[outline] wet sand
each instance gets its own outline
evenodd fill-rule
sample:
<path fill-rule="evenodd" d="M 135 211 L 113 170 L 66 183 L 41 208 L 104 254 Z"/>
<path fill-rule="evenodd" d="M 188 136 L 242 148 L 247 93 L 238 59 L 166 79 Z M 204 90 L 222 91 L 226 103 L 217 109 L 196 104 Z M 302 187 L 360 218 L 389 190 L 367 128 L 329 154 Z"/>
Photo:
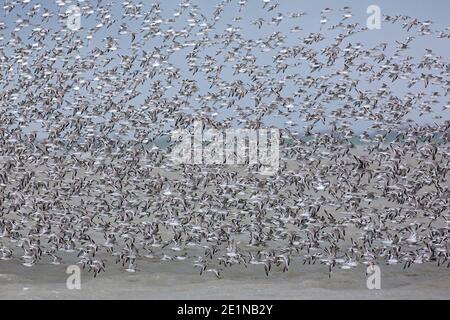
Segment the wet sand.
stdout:
<path fill-rule="evenodd" d="M 437 267 L 433 264 L 414 265 L 405 271 L 401 265 L 381 265 L 381 290 L 367 290 L 365 268 L 361 265 L 352 270 L 337 270 L 330 279 L 325 265 L 295 265 L 287 272 L 276 271 L 266 277 L 263 270 L 256 268 L 233 267 L 228 269 L 224 278 L 218 279 L 211 274 L 199 275 L 188 264 L 181 262 L 148 261 L 142 260 L 139 273 L 127 273 L 121 266 L 111 265 L 106 272 L 95 277 L 83 269 L 81 276 L 81 290 L 69 290 L 66 286 L 66 280 L 69 275 L 65 273 L 66 265 L 57 265 L 39 264 L 30 269 L 22 265 L 17 261 L 2 261 L 0 276 L 0 299 L 450 299 L 450 271 L 445 267 Z"/>

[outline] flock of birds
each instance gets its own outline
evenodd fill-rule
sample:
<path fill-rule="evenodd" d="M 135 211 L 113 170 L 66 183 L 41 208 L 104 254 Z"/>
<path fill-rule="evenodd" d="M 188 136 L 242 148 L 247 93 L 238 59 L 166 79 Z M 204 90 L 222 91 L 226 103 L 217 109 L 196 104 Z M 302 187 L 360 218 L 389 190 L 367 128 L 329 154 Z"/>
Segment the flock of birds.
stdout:
<path fill-rule="evenodd" d="M 355 12 L 351 7 L 322 9 L 314 32 L 304 32 L 303 19 L 315 13 L 283 11 L 283 2 L 272 0 L 258 2 L 222 0 L 208 6 L 182 0 L 171 13 L 162 3 L 142 1 L 80 1 L 81 25 L 77 31 L 66 27 L 68 1 L 59 0 L 48 7 L 29 0 L 9 0 L 4 3 L 0 43 L 0 260 L 18 260 L 24 265 L 76 263 L 96 275 L 117 263 L 129 272 L 152 267 L 152 263 L 188 263 L 200 273 L 221 277 L 228 268 L 237 266 L 260 269 L 268 275 L 314 263 L 327 267 L 329 274 L 338 269 L 352 269 L 362 264 L 402 264 L 405 268 L 425 262 L 450 267 L 449 159 L 450 97 L 450 59 L 420 45 L 430 40 L 447 47 L 450 41 L 450 28 L 439 29 L 431 22 L 404 15 L 382 15 L 382 28 L 391 28 L 399 38 L 390 42 L 391 34 L 372 47 L 363 39 L 381 31 L 367 29 L 365 12 Z M 216 129 L 273 127 L 281 130 L 279 171 L 271 176 L 260 176 L 254 166 L 231 167 L 227 165 L 173 164 L 168 156 L 176 143 L 169 138 L 174 129 L 191 130 L 195 120 Z"/>

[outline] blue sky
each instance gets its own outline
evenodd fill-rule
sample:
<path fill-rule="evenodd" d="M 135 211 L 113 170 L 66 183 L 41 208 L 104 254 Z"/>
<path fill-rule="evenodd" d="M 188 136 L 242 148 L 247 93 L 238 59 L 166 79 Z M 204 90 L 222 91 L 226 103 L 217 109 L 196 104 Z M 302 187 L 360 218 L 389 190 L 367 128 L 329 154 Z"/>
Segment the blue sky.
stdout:
<path fill-rule="evenodd" d="M 215 25 L 211 35 L 222 32 L 231 25 L 238 30 L 242 38 L 253 41 L 264 38 L 274 32 L 279 32 L 286 37 L 284 45 L 294 45 L 302 42 L 301 38 L 313 32 L 321 32 L 327 39 L 311 47 L 318 50 L 332 43 L 337 33 L 326 29 L 339 21 L 343 13 L 340 9 L 345 6 L 350 6 L 354 16 L 347 21 L 365 26 L 368 15 L 365 11 L 369 5 L 378 5 L 383 16 L 400 14 L 418 18 L 420 21 L 433 20 L 433 29 L 443 30 L 450 25 L 450 0 L 417 1 L 400 0 L 392 1 L 366 1 L 362 0 L 346 1 L 271 1 L 269 6 L 274 3 L 280 4 L 272 13 L 262 8 L 262 0 L 248 0 L 241 11 L 237 0 L 225 5 L 222 17 Z M 137 39 L 142 45 L 142 49 L 149 51 L 162 44 L 161 37 L 155 37 L 145 40 L 139 24 L 132 20 L 121 18 L 124 11 L 121 1 L 112 1 L 111 17 L 117 21 L 110 28 L 100 27 L 90 42 L 85 38 L 90 29 L 101 23 L 106 23 L 97 19 L 95 14 L 89 16 L 83 10 L 81 20 L 83 29 L 75 32 L 72 37 L 72 41 L 79 37 L 84 44 L 84 48 L 61 57 L 69 60 L 68 64 L 76 63 L 77 57 L 86 58 L 95 47 L 104 48 L 106 36 L 112 36 L 118 39 L 119 49 L 109 55 L 119 62 L 118 55 L 133 55 L 129 34 L 118 35 L 117 31 L 120 25 L 125 23 L 129 30 L 137 31 Z M 31 25 L 17 32 L 25 42 L 32 44 L 33 40 L 27 39 L 31 29 L 38 27 L 47 28 L 51 34 L 64 29 L 64 21 L 57 18 L 58 14 L 63 14 L 69 4 L 78 4 L 81 8 L 88 4 L 94 4 L 98 1 L 66 1 L 62 6 L 53 1 L 31 1 L 27 4 L 19 4 L 9 13 L 3 12 L 3 19 L 6 28 L 3 32 L 2 46 L 6 56 L 14 56 L 14 50 L 10 45 L 10 33 L 16 25 L 18 19 L 26 19 L 26 14 L 33 5 L 41 4 L 40 12 L 30 21 Z M 353 45 L 360 43 L 366 48 L 371 48 L 382 42 L 390 43 L 387 52 L 395 51 L 395 40 L 403 41 L 412 34 L 401 28 L 399 24 L 393 25 L 383 21 L 381 30 L 372 30 L 357 34 L 344 41 L 341 47 L 345 47 L 349 42 Z M 437 39 L 435 35 L 418 37 L 406 54 L 419 59 L 425 54 L 425 48 L 432 48 L 434 53 L 443 57 L 449 63 L 450 39 Z M 185 57 L 189 47 L 172 54 L 169 60 L 160 67 L 162 72 L 169 66 L 179 68 L 183 79 L 193 79 L 200 85 L 199 95 L 205 95 L 210 91 L 208 82 L 202 74 L 193 75 L 189 72 Z M 183 13 L 179 18 L 173 15 L 179 7 L 179 1 L 160 1 L 162 19 L 174 18 L 175 22 L 171 26 L 163 25 L 163 29 L 173 28 L 178 31 L 185 27 L 187 15 Z M 212 14 L 219 1 L 189 1 L 197 5 L 208 20 L 212 22 Z M 257 63 L 260 67 L 273 64 L 273 56 L 277 53 L 276 49 L 268 52 L 256 51 L 252 53 L 258 58 Z M 449 109 L 441 114 L 442 120 L 433 119 L 431 115 L 419 118 L 417 112 L 412 112 L 409 116 L 417 122 L 422 124 L 450 119 Z M 269 22 L 280 12 L 283 16 L 283 20 L 278 26 L 265 24 L 261 31 L 252 22 L 259 17 Z M 233 75 L 232 64 L 222 72 L 222 79 L 226 81 L 241 80 L 250 85 L 250 80 L 238 75 Z M 395 96 L 403 97 L 408 91 L 404 83 L 397 81 L 393 84 L 387 83 Z M 285 119 L 270 116 L 263 119 L 267 125 L 285 126 Z M 320 11 L 326 7 L 333 8 L 332 12 L 327 14 L 329 21 L 322 29 L 320 23 Z M 146 98 L 147 83 L 138 88 L 142 94 L 132 102 L 133 106 L 139 106 Z M 216 117 L 219 120 L 238 117 L 235 111 L 222 109 Z M 208 55 L 214 56 L 220 45 L 202 48 L 201 57 Z M 365 130 L 369 123 L 362 120 L 353 122 L 353 128 L 357 131 Z M 48 22 L 42 23 L 40 17 L 45 8 L 55 15 Z M 362 88 L 375 91 L 381 86 L 383 82 L 368 84 L 361 82 Z M 250 96 L 236 102 L 245 108 L 254 104 Z M 95 76 L 91 69 L 81 70 L 83 79 L 91 79 Z M 305 12 L 308 14 L 298 19 L 288 19 L 289 13 Z M 190 105 L 191 110 L 184 111 L 193 113 L 202 111 L 193 99 Z M 291 94 L 297 89 L 288 82 L 283 92 L 287 95 Z M 170 100 L 174 93 L 176 86 L 166 88 L 165 97 Z M 47 37 L 45 50 L 55 49 L 56 43 Z M 305 77 L 309 75 L 309 68 L 299 67 L 298 74 Z M 142 1 L 145 11 L 149 10 L 154 1 Z M 301 131 L 306 122 L 297 118 L 297 129 Z M 186 40 L 198 41 L 199 37 L 192 33 Z M 284 74 L 273 74 L 274 79 L 283 80 Z M 417 85 L 409 91 L 426 90 L 421 86 Z M 450 102 L 450 97 L 442 97 L 442 105 Z M 303 29 L 298 33 L 292 33 L 291 30 L 297 27 Z M 97 96 L 100 101 L 105 91 L 100 90 Z M 430 86 L 425 92 L 431 93 L 437 89 Z M 63 71 L 62 61 L 58 61 L 56 65 Z M 328 68 L 315 76 L 331 72 Z M 93 100 L 88 102 L 94 105 L 102 102 Z M 73 101 L 74 97 L 67 95 L 67 101 Z M 326 106 L 328 112 L 336 106 Z M 237 17 L 242 17 L 240 21 L 232 21 Z M 101 1 L 102 5 L 106 5 L 108 1 Z M 18 71 L 15 77 L 22 77 Z M 358 79 L 358 74 L 351 75 Z M 14 86 L 14 80 L 9 84 Z M 6 5 L 12 1 L 5 1 Z"/>

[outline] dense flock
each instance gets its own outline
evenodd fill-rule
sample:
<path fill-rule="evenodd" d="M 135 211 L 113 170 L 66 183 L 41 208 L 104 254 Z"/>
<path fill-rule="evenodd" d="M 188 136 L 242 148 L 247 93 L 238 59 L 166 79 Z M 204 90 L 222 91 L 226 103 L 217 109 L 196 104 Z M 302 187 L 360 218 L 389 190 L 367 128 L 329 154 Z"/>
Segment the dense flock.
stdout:
<path fill-rule="evenodd" d="M 287 2 L 274 0 L 250 1 L 182 1 L 169 10 L 157 1 L 95 1 L 65 2 L 5 1 L 0 27 L 0 258 L 31 268 L 37 264 L 77 264 L 97 275 L 117 264 L 130 273 L 152 267 L 152 263 L 187 263 L 201 275 L 227 277 L 227 270 L 238 266 L 257 269 L 271 276 L 309 263 L 328 270 L 329 274 L 361 265 L 401 264 L 406 269 L 414 264 L 431 263 L 444 268 L 450 265 L 449 159 L 450 97 L 450 58 L 437 53 L 431 44 L 450 47 L 450 28 L 404 15 L 381 13 L 381 30 L 368 29 L 366 12 L 338 6 L 314 12 L 286 9 Z M 169 155 L 178 142 L 171 139 L 173 130 L 193 130 L 194 120 L 216 130 L 276 128 L 280 130 L 280 166 L 273 175 L 260 175 L 256 165 L 174 163 Z M 383 30 L 393 30 L 385 40 L 373 44 L 363 39 Z M 77 5 L 80 11 L 79 28 L 67 22 L 78 21 L 69 5 Z M 316 25 L 302 23 L 304 18 L 315 16 Z"/>

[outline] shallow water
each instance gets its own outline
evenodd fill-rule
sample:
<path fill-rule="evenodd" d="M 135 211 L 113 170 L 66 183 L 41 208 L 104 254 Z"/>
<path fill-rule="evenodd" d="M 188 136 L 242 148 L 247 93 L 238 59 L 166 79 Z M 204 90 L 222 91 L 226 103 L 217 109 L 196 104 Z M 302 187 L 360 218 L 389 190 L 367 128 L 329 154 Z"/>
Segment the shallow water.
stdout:
<path fill-rule="evenodd" d="M 120 266 L 110 265 L 106 273 L 101 273 L 95 278 L 84 269 L 81 274 L 81 290 L 69 290 L 66 286 L 66 265 L 55 265 L 39 264 L 30 269 L 22 265 L 17 261 L 0 261 L 0 299 L 400 299 L 450 299 L 450 271 L 445 267 L 438 267 L 433 264 L 415 265 L 404 271 L 401 265 L 389 265 L 381 266 L 381 290 L 367 290 L 365 269 L 362 265 L 352 270 L 336 270 L 330 279 L 325 265 L 292 265 L 290 270 L 285 273 L 274 269 L 268 278 L 264 275 L 263 266 L 249 267 L 234 267 L 225 269 L 221 280 L 210 274 L 198 275 L 191 265 L 181 262 L 148 261 L 143 260 L 139 266 L 140 272 L 128 273 Z"/>

